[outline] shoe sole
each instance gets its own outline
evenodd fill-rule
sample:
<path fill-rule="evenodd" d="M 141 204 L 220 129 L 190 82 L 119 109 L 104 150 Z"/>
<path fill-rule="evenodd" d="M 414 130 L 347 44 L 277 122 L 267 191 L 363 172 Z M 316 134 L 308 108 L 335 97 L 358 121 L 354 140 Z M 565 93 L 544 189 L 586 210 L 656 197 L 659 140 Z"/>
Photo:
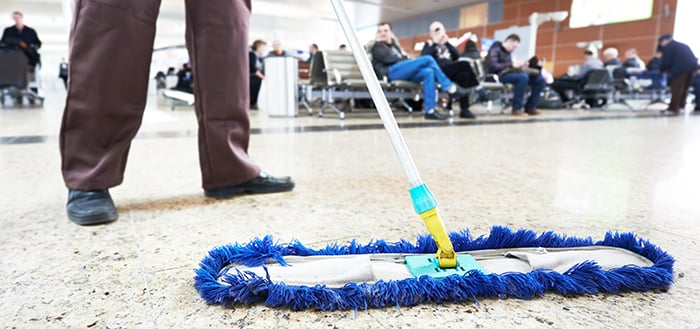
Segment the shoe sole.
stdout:
<path fill-rule="evenodd" d="M 277 193 L 291 191 L 295 186 L 293 183 L 292 184 L 286 185 L 282 187 L 270 187 L 252 188 L 234 187 L 224 188 L 212 191 L 204 190 L 204 196 L 212 198 L 227 198 L 242 194 L 260 194 Z"/>
<path fill-rule="evenodd" d="M 67 213 L 68 219 L 77 224 L 83 226 L 87 226 L 103 224 L 109 223 L 118 220 L 118 214 L 115 210 L 114 212 L 109 212 L 105 214 L 97 214 L 89 216 L 75 216 L 70 213 Z"/>

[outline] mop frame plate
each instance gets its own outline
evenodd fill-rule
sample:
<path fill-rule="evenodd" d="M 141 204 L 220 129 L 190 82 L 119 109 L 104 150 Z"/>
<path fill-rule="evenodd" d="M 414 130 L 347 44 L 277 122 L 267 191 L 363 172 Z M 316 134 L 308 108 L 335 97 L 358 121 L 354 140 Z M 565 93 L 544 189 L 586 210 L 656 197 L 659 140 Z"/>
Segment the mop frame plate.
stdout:
<path fill-rule="evenodd" d="M 439 279 L 426 276 L 396 280 L 348 283 L 338 289 L 321 284 L 311 286 L 293 285 L 272 281 L 270 277 L 246 271 L 228 271 L 231 264 L 259 267 L 272 260 L 284 265 L 284 256 L 388 254 L 428 254 L 436 252 L 437 246 L 430 235 L 420 235 L 414 244 L 405 240 L 394 242 L 378 240 L 363 244 L 353 240 L 344 244 L 332 244 L 320 249 L 308 248 L 298 241 L 277 244 L 271 236 L 256 238 L 245 244 L 232 244 L 213 248 L 195 271 L 195 287 L 206 302 L 231 307 L 239 304 L 262 303 L 271 307 L 283 307 L 295 310 L 314 309 L 327 311 L 409 306 L 423 303 L 460 302 L 491 297 L 503 298 L 512 297 L 526 299 L 542 295 L 546 292 L 555 292 L 566 296 L 573 295 L 634 291 L 667 290 L 673 282 L 674 258 L 657 246 L 630 233 L 608 232 L 601 241 L 557 234 L 551 231 L 538 234 L 532 230 L 522 229 L 515 231 L 503 226 L 494 226 L 488 235 L 473 238 L 468 230 L 450 233 L 450 239 L 458 252 L 492 249 L 515 248 L 568 248 L 602 246 L 621 248 L 644 257 L 654 265 L 648 266 L 628 265 L 607 270 L 591 260 L 580 263 L 563 272 L 539 269 L 524 273 L 484 273 L 480 271 L 469 271 L 467 275 L 452 275 Z"/>
<path fill-rule="evenodd" d="M 455 268 L 440 268 L 438 260 L 434 255 L 424 255 L 406 256 L 405 261 L 409 271 L 415 278 L 419 278 L 424 275 L 434 278 L 444 278 L 453 275 L 468 275 L 469 271 L 476 270 L 487 273 L 485 269 L 469 254 L 461 254 L 456 256 L 457 264 Z"/>

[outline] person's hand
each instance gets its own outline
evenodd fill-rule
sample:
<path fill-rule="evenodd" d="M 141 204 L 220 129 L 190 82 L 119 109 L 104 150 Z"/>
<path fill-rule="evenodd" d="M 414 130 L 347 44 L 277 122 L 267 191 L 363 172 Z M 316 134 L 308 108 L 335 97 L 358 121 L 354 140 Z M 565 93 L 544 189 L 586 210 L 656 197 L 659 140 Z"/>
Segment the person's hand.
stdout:
<path fill-rule="evenodd" d="M 513 67 L 516 68 L 523 68 L 528 67 L 529 63 L 526 61 L 517 61 L 513 62 Z"/>
<path fill-rule="evenodd" d="M 260 71 L 256 71 L 255 75 L 261 79 L 264 79 L 265 78 L 264 74 Z"/>
<path fill-rule="evenodd" d="M 28 44 L 26 42 L 22 41 L 20 41 L 20 46 L 23 48 L 28 48 Z"/>
<path fill-rule="evenodd" d="M 470 32 L 467 32 L 462 35 L 462 37 L 461 35 L 457 41 L 455 46 L 460 46 L 465 43 L 470 37 L 471 39 L 472 33 Z"/>

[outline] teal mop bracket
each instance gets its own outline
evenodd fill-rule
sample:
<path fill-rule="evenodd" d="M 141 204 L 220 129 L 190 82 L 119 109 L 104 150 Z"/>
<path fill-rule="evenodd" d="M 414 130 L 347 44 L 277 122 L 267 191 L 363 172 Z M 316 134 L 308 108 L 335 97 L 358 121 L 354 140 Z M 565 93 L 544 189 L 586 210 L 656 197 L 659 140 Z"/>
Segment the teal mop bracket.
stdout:
<path fill-rule="evenodd" d="M 418 215 L 432 209 L 436 208 L 438 204 L 437 201 L 425 183 L 414 187 L 412 187 L 409 191 L 412 201 L 415 210 Z"/>
<path fill-rule="evenodd" d="M 437 258 L 433 255 L 426 255 L 406 256 L 405 261 L 410 273 L 416 278 L 419 278 L 424 275 L 440 279 L 453 275 L 458 275 L 462 276 L 473 270 L 478 270 L 484 273 L 487 273 L 481 265 L 469 254 L 459 254 L 457 257 L 457 266 L 454 268 L 440 268 Z"/>

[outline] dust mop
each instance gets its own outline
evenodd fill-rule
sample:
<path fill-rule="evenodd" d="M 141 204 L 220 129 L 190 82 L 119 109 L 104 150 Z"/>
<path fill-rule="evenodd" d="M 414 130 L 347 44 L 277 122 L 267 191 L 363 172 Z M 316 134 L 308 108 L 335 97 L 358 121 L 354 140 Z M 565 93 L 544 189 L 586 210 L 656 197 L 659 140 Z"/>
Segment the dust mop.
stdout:
<path fill-rule="evenodd" d="M 390 306 L 406 306 L 429 302 L 475 300 L 479 297 L 507 297 L 530 298 L 551 290 L 564 294 L 586 294 L 602 292 L 640 291 L 669 288 L 673 281 L 673 258 L 661 249 L 631 233 L 608 233 L 603 240 L 594 242 L 591 238 L 568 237 L 551 232 L 538 233 L 522 229 L 514 232 L 504 227 L 494 226 L 489 235 L 473 239 L 467 230 L 448 234 L 438 213 L 436 200 L 420 176 L 377 79 L 340 0 L 330 0 L 352 49 L 355 58 L 392 144 L 410 184 L 409 192 L 415 210 L 425 222 L 430 235 L 420 236 L 414 244 L 404 240 L 395 242 L 376 240 L 363 245 L 354 240 L 342 245 L 333 244 L 321 249 L 311 249 L 296 241 L 286 244 L 277 244 L 270 235 L 244 244 L 233 244 L 214 248 L 202 261 L 195 277 L 195 286 L 206 302 L 226 305 L 261 302 L 274 307 L 329 310 L 380 308 Z"/>

